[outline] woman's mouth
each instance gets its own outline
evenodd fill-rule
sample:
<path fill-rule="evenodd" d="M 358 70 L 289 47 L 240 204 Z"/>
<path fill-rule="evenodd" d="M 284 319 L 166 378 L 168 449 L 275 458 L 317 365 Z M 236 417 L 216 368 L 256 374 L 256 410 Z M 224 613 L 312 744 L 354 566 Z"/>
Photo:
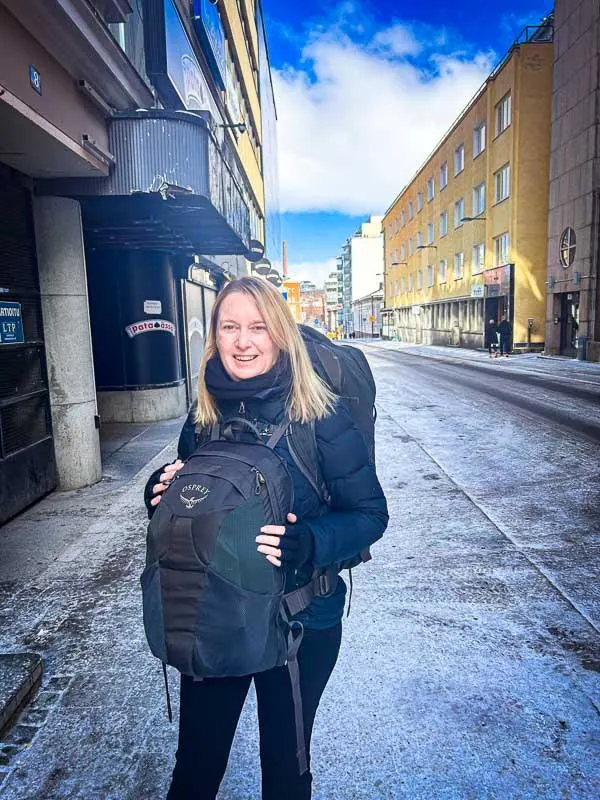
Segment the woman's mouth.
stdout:
<path fill-rule="evenodd" d="M 234 359 L 238 362 L 242 363 L 246 363 L 250 362 L 254 360 L 259 356 L 256 355 L 234 355 Z"/>

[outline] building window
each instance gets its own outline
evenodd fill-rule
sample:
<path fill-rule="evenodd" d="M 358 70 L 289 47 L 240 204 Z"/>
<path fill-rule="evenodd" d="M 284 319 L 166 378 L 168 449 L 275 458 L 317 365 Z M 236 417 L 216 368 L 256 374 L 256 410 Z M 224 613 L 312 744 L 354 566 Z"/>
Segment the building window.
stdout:
<path fill-rule="evenodd" d="M 427 269 L 427 281 L 428 287 L 432 287 L 434 283 L 434 265 L 429 265 Z"/>
<path fill-rule="evenodd" d="M 446 161 L 440 166 L 440 190 L 443 190 L 447 186 L 448 182 L 448 165 Z"/>
<path fill-rule="evenodd" d="M 408 243 L 408 255 L 411 256 L 413 255 L 414 250 L 413 243 L 414 245 L 413 240 L 412 238 L 409 238 Z"/>
<path fill-rule="evenodd" d="M 423 275 L 422 270 L 418 270 L 417 275 L 417 289 L 421 290 L 423 287 Z"/>
<path fill-rule="evenodd" d="M 478 216 L 482 214 L 485 210 L 485 183 L 481 183 L 473 189 L 473 216 Z"/>
<path fill-rule="evenodd" d="M 418 212 L 422 210 L 423 206 L 423 195 L 421 191 L 417 195 L 417 210 Z"/>
<path fill-rule="evenodd" d="M 495 266 L 501 266 L 509 263 L 509 248 L 510 246 L 509 233 L 505 232 L 494 239 L 494 260 Z"/>
<path fill-rule="evenodd" d="M 463 275 L 464 267 L 464 253 L 460 252 L 455 254 L 454 269 L 454 279 L 458 280 L 462 279 Z"/>
<path fill-rule="evenodd" d="M 465 153 L 464 148 L 464 144 L 462 144 L 455 150 L 454 157 L 454 175 L 456 176 L 464 170 L 464 165 L 465 161 L 464 159 Z"/>
<path fill-rule="evenodd" d="M 566 268 L 572 265 L 574 261 L 576 253 L 576 235 L 574 229 L 568 226 L 561 235 L 560 244 L 560 262 L 562 266 Z"/>
<path fill-rule="evenodd" d="M 434 238 L 434 224 L 432 223 L 428 223 L 427 226 L 427 244 L 429 245 L 433 244 Z"/>
<path fill-rule="evenodd" d="M 420 229 L 417 233 L 417 248 L 423 247 L 423 234 L 421 230 Z"/>
<path fill-rule="evenodd" d="M 406 224 L 406 213 L 404 209 L 401 212 L 401 225 L 403 228 Z"/>
<path fill-rule="evenodd" d="M 512 111 L 511 94 L 509 93 L 503 97 L 496 106 L 496 136 L 500 135 L 511 123 Z"/>
<path fill-rule="evenodd" d="M 427 181 L 427 199 L 429 203 L 434 199 L 435 191 L 435 181 L 433 176 Z"/>
<path fill-rule="evenodd" d="M 414 212 L 413 203 L 411 200 L 408 204 L 408 216 L 409 220 L 412 220 L 414 216 Z"/>
<path fill-rule="evenodd" d="M 413 274 L 411 273 L 409 274 L 408 283 L 408 289 L 409 291 L 413 291 Z"/>
<path fill-rule="evenodd" d="M 485 150 L 486 144 L 486 122 L 482 122 L 473 128 L 473 158 L 475 158 Z"/>
<path fill-rule="evenodd" d="M 510 194 L 510 164 L 506 164 L 494 175 L 495 187 L 495 202 L 498 203 L 508 198 Z"/>
<path fill-rule="evenodd" d="M 439 268 L 439 283 L 441 284 L 446 283 L 447 277 L 447 261 L 444 259 L 440 261 Z"/>
<path fill-rule="evenodd" d="M 480 243 L 473 246 L 472 269 L 472 274 L 480 273 L 484 269 L 485 265 L 485 243 Z"/>
<path fill-rule="evenodd" d="M 402 243 L 400 247 L 400 261 L 405 261 L 406 257 L 406 247 L 405 243 Z"/>
<path fill-rule="evenodd" d="M 449 212 L 445 211 L 440 214 L 439 233 L 440 237 L 446 236 L 448 232 L 448 213 Z"/>
<path fill-rule="evenodd" d="M 462 198 L 456 202 L 454 206 L 454 228 L 460 227 L 463 223 L 462 221 L 465 215 L 464 212 L 464 198 Z"/>

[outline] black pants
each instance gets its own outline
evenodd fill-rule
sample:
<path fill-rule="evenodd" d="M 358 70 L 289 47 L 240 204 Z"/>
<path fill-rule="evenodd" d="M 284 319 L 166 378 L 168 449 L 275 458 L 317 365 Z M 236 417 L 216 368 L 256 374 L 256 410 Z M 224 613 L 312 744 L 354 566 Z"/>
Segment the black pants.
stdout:
<path fill-rule="evenodd" d="M 504 337 L 500 337 L 500 355 L 509 354 L 511 350 L 510 345 L 510 338 Z"/>
<path fill-rule="evenodd" d="M 196 681 L 182 676 L 181 692 L 179 740 L 175 766 L 167 800 L 215 800 L 227 763 L 236 728 L 252 678 L 255 682 L 259 722 L 262 783 L 262 800 L 310 800 L 312 778 L 310 770 L 300 777 L 296 751 L 296 734 L 291 686 L 287 667 L 281 667 L 253 676 Z M 306 630 L 298 654 L 307 753 L 310 767 L 310 742 L 314 720 L 321 697 L 337 660 L 341 638 L 341 623 L 336 627 L 324 630 Z"/>

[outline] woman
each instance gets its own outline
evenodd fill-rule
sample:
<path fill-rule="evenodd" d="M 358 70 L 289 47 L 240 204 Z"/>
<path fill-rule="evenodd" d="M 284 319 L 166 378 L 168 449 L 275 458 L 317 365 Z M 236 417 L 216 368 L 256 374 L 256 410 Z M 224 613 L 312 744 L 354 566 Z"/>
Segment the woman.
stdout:
<path fill-rule="evenodd" d="M 346 410 L 314 372 L 300 333 L 281 294 L 262 278 L 244 277 L 227 284 L 215 303 L 199 376 L 197 412 L 191 411 L 179 438 L 177 461 L 152 475 L 145 492 L 149 511 L 159 503 L 163 491 L 215 422 L 243 416 L 268 438 L 273 428 L 286 417 L 293 423 L 314 423 L 321 473 L 330 497 L 327 507 L 295 464 L 283 436 L 275 450 L 286 461 L 294 486 L 294 505 L 287 517 L 289 525 L 269 525 L 256 532 L 257 550 L 276 568 L 286 569 L 286 591 L 307 583 L 315 567 L 326 567 L 353 556 L 381 537 L 388 521 L 386 502 L 362 437 Z M 280 667 L 251 676 L 197 680 L 182 675 L 179 742 L 168 800 L 214 800 L 224 774 L 235 730 L 252 679 L 255 683 L 258 709 L 263 800 L 306 800 L 311 797 L 311 772 L 299 773 L 291 683 L 287 668 Z M 340 577 L 328 597 L 318 597 L 296 618 L 303 623 L 304 633 L 298 656 L 306 748 L 308 753 L 316 710 L 339 653 L 346 586 Z"/>

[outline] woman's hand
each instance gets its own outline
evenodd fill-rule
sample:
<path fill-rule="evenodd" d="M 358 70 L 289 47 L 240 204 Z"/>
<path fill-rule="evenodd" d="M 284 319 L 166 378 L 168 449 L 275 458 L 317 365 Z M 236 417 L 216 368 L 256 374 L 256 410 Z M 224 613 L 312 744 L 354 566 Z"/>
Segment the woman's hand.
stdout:
<path fill-rule="evenodd" d="M 287 516 L 287 521 L 292 524 L 286 526 L 268 525 L 261 528 L 261 535 L 256 537 L 257 551 L 265 555 L 267 560 L 276 567 L 287 566 L 297 567 L 312 557 L 313 549 L 312 535 L 309 529 L 301 523 L 297 523 L 297 516 L 290 512 Z"/>
<path fill-rule="evenodd" d="M 165 466 L 164 470 L 159 477 L 160 482 L 156 484 L 152 487 L 152 492 L 154 496 L 150 502 L 151 507 L 155 507 L 160 503 L 162 494 L 165 491 L 172 480 L 176 472 L 183 468 L 184 462 L 178 459 L 173 463 Z"/>

